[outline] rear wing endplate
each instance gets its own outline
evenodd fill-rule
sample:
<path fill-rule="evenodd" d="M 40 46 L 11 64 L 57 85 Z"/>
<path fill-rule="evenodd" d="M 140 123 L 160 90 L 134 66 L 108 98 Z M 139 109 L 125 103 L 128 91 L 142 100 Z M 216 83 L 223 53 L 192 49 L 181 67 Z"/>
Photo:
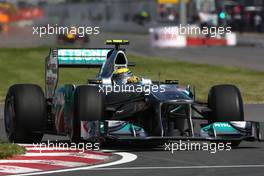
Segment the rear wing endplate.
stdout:
<path fill-rule="evenodd" d="M 48 98 L 52 98 L 58 83 L 58 71 L 59 67 L 70 68 L 101 68 L 101 67 L 104 63 L 106 61 L 108 52 L 112 50 L 111 48 L 93 49 L 59 49 L 55 48 L 57 49 L 51 49 L 49 55 L 46 59 L 45 70 L 45 83 L 46 97 Z"/>

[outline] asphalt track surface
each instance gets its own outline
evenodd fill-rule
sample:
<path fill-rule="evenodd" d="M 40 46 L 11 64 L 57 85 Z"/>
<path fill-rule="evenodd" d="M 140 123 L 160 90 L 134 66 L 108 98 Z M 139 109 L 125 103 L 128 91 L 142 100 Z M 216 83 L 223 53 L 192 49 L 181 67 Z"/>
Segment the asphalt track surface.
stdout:
<path fill-rule="evenodd" d="M 235 148 L 230 151 L 219 151 L 213 154 L 208 151 L 175 151 L 173 154 L 169 151 L 164 151 L 165 147 L 157 148 L 136 148 L 124 146 L 113 146 L 109 148 L 104 148 L 106 149 L 115 150 L 112 152 L 128 152 L 137 155 L 137 159 L 130 163 L 101 168 L 90 170 L 83 170 L 71 171 L 49 174 L 47 175 L 59 175 L 63 176 L 72 175 L 79 175 L 77 176 L 86 175 L 108 176 L 121 175 L 132 176 L 137 175 L 148 176 L 175 175 L 179 176 L 183 175 L 208 176 L 214 175 L 219 176 L 225 175 L 240 176 L 263 176 L 264 172 L 264 144 L 256 142 L 251 143 L 249 142 L 242 142 L 239 148 Z M 264 106 L 256 104 L 257 105 L 245 105 L 245 115 L 247 120 L 264 121 Z M 0 107 L 0 140 L 6 140 L 3 121 L 3 104 Z M 43 141 L 50 140 L 64 141 L 68 138 L 51 135 L 45 135 Z"/>
<path fill-rule="evenodd" d="M 264 176 L 264 144 L 255 142 L 254 143 L 244 142 L 238 147 L 229 151 L 220 151 L 213 154 L 207 151 L 179 151 L 172 153 L 161 148 L 154 149 L 146 148 L 135 148 L 124 146 L 117 146 L 109 148 L 117 152 L 122 151 L 133 153 L 138 157 L 135 161 L 125 164 L 119 165 L 93 170 L 83 170 L 68 172 L 63 172 L 49 175 L 62 175 L 60 176 L 74 175 L 78 176 L 85 175 L 109 176 L 120 175 L 132 176 L 136 175 L 153 176 L 170 175 L 179 176 L 183 175 L 208 176 L 214 175 L 219 176 L 225 175 L 240 176 Z M 258 44 L 254 47 L 247 45 L 235 47 L 196 47 L 181 49 L 166 49 L 152 48 L 149 43 L 149 39 L 147 35 L 124 34 L 117 34 L 103 33 L 99 35 L 91 37 L 91 43 L 86 47 L 102 47 L 104 39 L 129 39 L 131 42 L 128 51 L 137 54 L 151 56 L 158 56 L 162 58 L 178 59 L 198 63 L 204 63 L 216 65 L 235 66 L 257 70 L 264 71 L 264 50 L 263 45 L 264 37 L 258 39 Z M 36 36 L 32 37 L 31 30 L 24 30 L 14 35 L 5 36 L 1 36 L 0 47 L 28 47 L 48 45 L 55 45 L 55 36 L 40 38 Z M 247 120 L 264 121 L 264 105 L 245 105 L 245 116 Z M 1 105 L 0 112 L 0 140 L 6 140 L 3 121 L 3 109 Z M 43 140 L 66 140 L 67 138 L 58 136 L 46 135 Z M 253 43 L 255 38 L 251 38 Z M 27 40 L 23 40 L 26 36 Z M 247 38 L 242 40 L 247 40 Z"/>

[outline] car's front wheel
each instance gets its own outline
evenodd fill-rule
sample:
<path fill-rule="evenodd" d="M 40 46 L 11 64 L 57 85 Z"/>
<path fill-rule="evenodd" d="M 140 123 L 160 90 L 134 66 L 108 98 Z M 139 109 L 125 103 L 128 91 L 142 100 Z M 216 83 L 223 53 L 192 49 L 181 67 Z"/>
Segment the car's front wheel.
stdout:
<path fill-rule="evenodd" d="M 208 99 L 208 106 L 211 110 L 210 116 L 209 119 L 210 122 L 219 122 L 240 121 L 244 121 L 244 117 L 243 102 L 242 97 L 240 91 L 236 86 L 232 85 L 215 85 L 217 86 L 213 86 L 209 92 Z M 234 141 L 236 142 L 231 142 L 231 146 L 235 147 L 239 145 L 241 141 Z"/>
<path fill-rule="evenodd" d="M 240 91 L 236 86 L 232 85 L 215 85 L 217 86 L 213 86 L 209 92 L 208 99 L 208 107 L 212 110 L 211 117 L 210 117 L 212 121 L 220 122 L 235 121 L 244 121 L 244 117 L 243 102 L 242 97 Z"/>
<path fill-rule="evenodd" d="M 81 121 L 99 121 L 104 119 L 104 108 L 105 110 L 104 103 L 104 97 L 103 93 L 99 92 L 99 87 L 96 85 L 81 85 L 76 88 L 74 95 L 74 115 L 72 121 L 72 127 L 70 136 L 72 141 L 75 142 L 80 142 L 81 136 L 81 129 L 80 124 L 81 126 Z"/>

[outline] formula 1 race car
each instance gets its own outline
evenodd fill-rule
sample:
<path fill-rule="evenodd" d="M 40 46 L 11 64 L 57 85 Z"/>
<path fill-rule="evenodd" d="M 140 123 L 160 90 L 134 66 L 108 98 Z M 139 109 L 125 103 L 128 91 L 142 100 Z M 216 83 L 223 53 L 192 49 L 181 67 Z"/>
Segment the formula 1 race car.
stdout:
<path fill-rule="evenodd" d="M 195 91 L 189 86 L 182 86 L 176 80 L 156 81 L 134 75 L 129 69 L 133 64 L 129 63 L 125 50 L 119 47 L 130 43 L 125 40 L 108 40 L 105 44 L 114 45 L 114 48 L 86 49 L 51 49 L 46 61 L 45 95 L 39 85 L 25 84 L 17 84 L 10 87 L 6 96 L 4 117 L 6 132 L 9 140 L 13 142 L 40 142 L 44 133 L 63 135 L 68 135 L 71 141 L 78 142 L 82 140 L 93 141 L 100 140 L 108 141 L 160 143 L 166 141 L 183 140 L 216 141 L 230 142 L 234 145 L 238 145 L 242 140 L 253 141 L 262 141 L 264 123 L 249 121 L 244 121 L 243 102 L 239 89 L 233 85 L 216 85 L 210 89 L 207 103 L 200 103 L 195 100 Z M 59 69 L 64 68 L 101 68 L 95 80 L 88 80 L 88 83 L 81 85 L 68 84 L 58 87 Z"/>

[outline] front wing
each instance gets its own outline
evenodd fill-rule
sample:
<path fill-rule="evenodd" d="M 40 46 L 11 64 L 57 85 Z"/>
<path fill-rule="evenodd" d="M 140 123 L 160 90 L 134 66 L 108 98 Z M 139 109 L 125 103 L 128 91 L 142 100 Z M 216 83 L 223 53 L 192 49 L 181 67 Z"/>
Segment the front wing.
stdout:
<path fill-rule="evenodd" d="M 92 122 L 87 122 L 81 121 L 81 137 L 85 140 L 93 140 L 97 138 L 102 138 L 107 140 L 129 142 L 158 142 L 186 140 L 195 141 L 217 141 L 221 142 L 244 141 L 264 141 L 264 122 L 244 121 L 220 122 L 216 122 L 209 124 L 202 124 L 198 132 L 191 136 L 178 136 L 174 135 L 168 136 L 152 136 L 148 135 L 144 129 L 140 127 L 124 121 L 110 121 L 100 122 L 96 121 Z"/>

